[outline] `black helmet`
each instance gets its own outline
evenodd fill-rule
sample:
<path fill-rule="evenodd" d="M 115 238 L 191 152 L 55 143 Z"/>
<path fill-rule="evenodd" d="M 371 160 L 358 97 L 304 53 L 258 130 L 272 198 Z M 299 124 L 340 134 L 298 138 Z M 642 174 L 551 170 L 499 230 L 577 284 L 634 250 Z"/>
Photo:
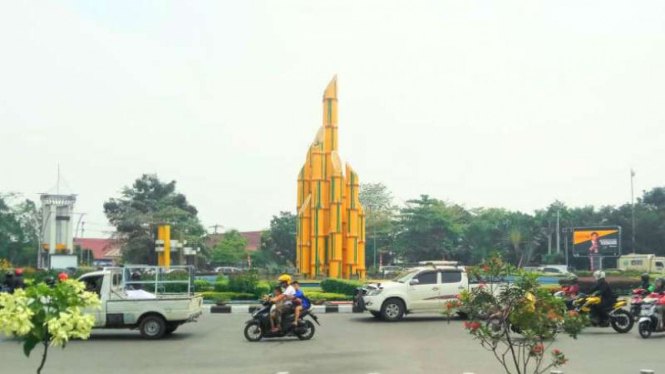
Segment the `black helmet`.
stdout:
<path fill-rule="evenodd" d="M 646 282 L 645 283 L 649 281 L 650 277 L 651 276 L 647 273 L 645 273 L 641 275 L 641 278 L 642 282 Z"/>
<path fill-rule="evenodd" d="M 44 278 L 43 282 L 47 285 L 51 287 L 54 286 L 55 282 L 55 279 L 51 276 L 47 276 L 49 277 Z"/>

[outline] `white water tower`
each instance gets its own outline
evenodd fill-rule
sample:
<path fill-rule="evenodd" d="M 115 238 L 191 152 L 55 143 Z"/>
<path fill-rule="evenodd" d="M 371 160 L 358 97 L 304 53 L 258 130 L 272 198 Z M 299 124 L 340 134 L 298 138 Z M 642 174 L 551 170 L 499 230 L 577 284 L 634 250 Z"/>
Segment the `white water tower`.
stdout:
<path fill-rule="evenodd" d="M 39 267 L 57 268 L 70 267 L 77 267 L 77 257 L 74 253 L 73 242 L 73 210 L 76 199 L 76 195 L 70 192 L 62 180 L 58 171 L 58 180 L 56 185 L 47 192 L 42 194 L 40 199 L 42 204 L 42 252 L 39 257 Z"/>

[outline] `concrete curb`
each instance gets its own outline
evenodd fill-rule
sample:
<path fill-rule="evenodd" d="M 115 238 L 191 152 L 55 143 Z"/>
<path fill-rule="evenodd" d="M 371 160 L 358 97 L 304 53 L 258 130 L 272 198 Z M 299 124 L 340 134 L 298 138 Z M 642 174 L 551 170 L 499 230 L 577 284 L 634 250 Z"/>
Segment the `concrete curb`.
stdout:
<path fill-rule="evenodd" d="M 261 307 L 260 306 L 254 305 L 224 305 L 222 306 L 214 305 L 210 307 L 210 313 L 217 314 L 241 314 L 252 313 Z M 362 309 L 349 305 L 315 305 L 311 308 L 316 314 L 351 313 L 363 313 Z"/>

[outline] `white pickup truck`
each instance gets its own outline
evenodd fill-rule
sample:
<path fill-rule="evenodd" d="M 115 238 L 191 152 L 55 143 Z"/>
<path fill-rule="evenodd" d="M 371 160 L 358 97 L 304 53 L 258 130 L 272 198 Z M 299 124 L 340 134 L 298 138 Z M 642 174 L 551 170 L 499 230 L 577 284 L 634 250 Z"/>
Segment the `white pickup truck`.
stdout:
<path fill-rule="evenodd" d="M 101 309 L 83 311 L 95 316 L 95 328 L 116 328 L 139 329 L 142 336 L 148 339 L 159 339 L 175 331 L 180 325 L 197 319 L 202 313 L 202 297 L 193 293 L 193 270 L 189 267 L 172 267 L 168 270 L 162 267 L 144 266 L 134 266 L 122 268 L 105 268 L 104 270 L 85 274 L 78 279 L 85 284 L 88 291 L 97 293 L 101 302 Z M 180 277 L 168 276 L 174 272 L 179 273 Z"/>
<path fill-rule="evenodd" d="M 361 288 L 360 307 L 369 311 L 373 316 L 389 321 L 395 321 L 401 319 L 405 314 L 424 312 L 434 313 L 442 311 L 446 302 L 455 299 L 458 294 L 469 288 L 469 281 L 464 267 L 453 265 L 445 265 L 441 266 L 432 265 L 414 268 L 399 276 L 392 281 L 369 284 Z"/>

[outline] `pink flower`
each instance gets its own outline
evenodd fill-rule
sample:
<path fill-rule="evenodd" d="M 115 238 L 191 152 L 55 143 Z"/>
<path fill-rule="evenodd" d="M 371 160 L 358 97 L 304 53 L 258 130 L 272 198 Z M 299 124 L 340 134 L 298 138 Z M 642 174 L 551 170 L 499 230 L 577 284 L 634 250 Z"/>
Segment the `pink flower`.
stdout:
<path fill-rule="evenodd" d="M 473 331 L 477 330 L 480 326 L 481 325 L 477 322 L 471 322 L 470 325 L 470 329 Z"/>

